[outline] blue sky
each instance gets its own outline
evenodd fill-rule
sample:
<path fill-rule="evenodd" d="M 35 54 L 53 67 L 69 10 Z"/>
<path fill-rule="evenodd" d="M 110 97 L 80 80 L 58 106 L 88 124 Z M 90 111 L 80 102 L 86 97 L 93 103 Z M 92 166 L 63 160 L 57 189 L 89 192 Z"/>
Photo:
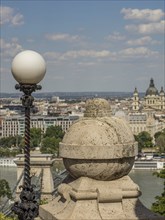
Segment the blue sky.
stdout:
<path fill-rule="evenodd" d="M 25 1 L 6 1 L 1 0 L 1 41 L 0 45 L 1 49 L 1 88 L 1 92 L 15 92 L 14 87 L 15 83 L 10 70 L 12 61 L 15 55 L 23 50 L 34 50 L 40 53 L 45 59 L 47 66 L 47 72 L 41 84 L 43 88 L 41 92 L 48 92 L 61 91 L 65 92 L 76 91 L 120 91 L 129 92 L 133 91 L 135 86 L 140 92 L 144 92 L 147 88 L 151 77 L 153 77 L 158 91 L 164 84 L 164 50 L 165 44 L 164 40 L 165 34 L 164 11 L 164 0 L 151 0 L 145 1 L 141 0 L 103 1 L 105 0 L 91 1 L 51 1 L 47 0 Z"/>

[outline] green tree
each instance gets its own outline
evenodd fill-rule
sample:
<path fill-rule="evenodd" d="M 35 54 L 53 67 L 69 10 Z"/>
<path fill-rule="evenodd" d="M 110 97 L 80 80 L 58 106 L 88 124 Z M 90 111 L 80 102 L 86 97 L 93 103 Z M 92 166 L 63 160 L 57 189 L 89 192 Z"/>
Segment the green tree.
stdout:
<path fill-rule="evenodd" d="M 40 149 L 41 151 L 41 153 L 50 153 L 54 155 L 54 156 L 58 156 L 59 148 L 59 144 L 62 139 L 64 135 L 64 133 L 61 127 L 62 126 L 51 126 L 47 128 L 46 132 L 42 141 L 42 145 Z"/>
<path fill-rule="evenodd" d="M 163 130 L 156 133 L 155 132 L 154 138 L 155 136 L 155 143 L 157 148 L 158 148 L 160 153 L 164 153 L 165 151 L 165 129 L 163 129 Z"/>
<path fill-rule="evenodd" d="M 15 145 L 16 143 L 15 138 L 12 136 L 8 137 L 4 137 L 0 139 L 0 146 L 4 148 L 9 148 Z"/>
<path fill-rule="evenodd" d="M 1 212 L 0 215 L 0 220 L 14 220 L 18 219 L 14 217 L 15 218 L 11 217 L 5 217 L 5 214 L 4 216 Z"/>
<path fill-rule="evenodd" d="M 1 157 L 10 157 L 11 153 L 9 149 L 7 148 L 0 148 L 0 153 Z"/>
<path fill-rule="evenodd" d="M 41 140 L 41 138 L 42 132 L 40 128 L 32 128 L 30 129 L 30 133 L 31 137 L 30 135 L 31 140 L 30 138 L 30 143 L 31 149 L 33 149 L 40 146 Z"/>
<path fill-rule="evenodd" d="M 22 137 L 19 135 L 15 136 L 4 137 L 0 139 L 0 147 L 7 148 L 15 147 L 19 147 L 20 144 L 22 140 Z"/>
<path fill-rule="evenodd" d="M 157 213 L 163 216 L 165 216 L 165 180 L 164 182 L 164 190 L 162 194 L 160 195 L 162 196 L 156 196 L 155 199 L 156 197 L 156 202 L 153 203 L 151 208 L 153 212 Z M 157 177 L 165 179 L 165 169 L 164 169 L 159 172 L 161 173 L 155 172 L 154 175 L 157 175 Z"/>
<path fill-rule="evenodd" d="M 64 135 L 64 131 L 63 131 L 61 126 L 52 126 L 48 127 L 44 136 L 45 137 L 53 137 L 62 139 Z"/>
<path fill-rule="evenodd" d="M 160 154 L 161 153 L 164 153 L 165 151 L 165 134 L 162 133 L 156 140 L 156 144 L 159 149 Z"/>
<path fill-rule="evenodd" d="M 12 197 L 11 190 L 8 183 L 5 179 L 1 179 L 0 182 L 0 198 L 2 198 L 6 196 L 7 196 L 7 198 L 11 199 Z"/>
<path fill-rule="evenodd" d="M 56 137 L 47 137 L 43 139 L 41 150 L 42 153 L 47 153 L 54 154 L 56 157 L 58 154 L 59 144 L 60 140 L 55 138 Z"/>
<path fill-rule="evenodd" d="M 163 132 L 159 131 L 155 133 L 154 135 L 155 141 L 162 133 Z"/>
<path fill-rule="evenodd" d="M 20 151 L 20 150 L 17 149 L 11 150 L 8 148 L 0 148 L 0 156 L 3 157 L 14 157 L 21 152 Z"/>
<path fill-rule="evenodd" d="M 137 135 L 135 135 L 135 139 L 138 143 L 138 149 L 140 153 L 143 148 L 148 148 L 153 147 L 152 138 L 150 134 L 148 132 L 144 131 L 142 132 L 141 132 Z"/>
<path fill-rule="evenodd" d="M 15 137 L 10 136 L 10 137 L 1 138 L 0 141 L 0 153 L 1 157 L 14 157 L 21 152 L 20 148 L 21 142 L 23 138 L 20 136 L 13 136 Z"/>

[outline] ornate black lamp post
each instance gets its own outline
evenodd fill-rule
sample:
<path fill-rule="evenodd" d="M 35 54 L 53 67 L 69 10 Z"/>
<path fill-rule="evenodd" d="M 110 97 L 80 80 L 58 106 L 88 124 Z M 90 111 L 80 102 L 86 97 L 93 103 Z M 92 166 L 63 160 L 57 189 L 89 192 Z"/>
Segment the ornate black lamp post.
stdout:
<path fill-rule="evenodd" d="M 20 196 L 20 202 L 15 202 L 15 203 L 12 209 L 18 216 L 20 220 L 32 220 L 38 216 L 39 206 L 35 198 L 35 193 L 33 187 L 31 183 L 30 170 L 30 109 L 32 106 L 34 98 L 31 94 L 35 91 L 41 89 L 41 85 L 37 85 L 43 78 L 46 72 L 46 65 L 44 60 L 42 56 L 34 51 L 28 50 L 20 53 L 13 58 L 12 66 L 11 70 L 14 77 L 19 84 L 16 84 L 15 88 L 18 89 L 24 93 L 21 98 L 22 104 L 25 108 L 25 137 L 24 160 L 24 172 L 23 185 L 21 186 L 22 190 Z"/>

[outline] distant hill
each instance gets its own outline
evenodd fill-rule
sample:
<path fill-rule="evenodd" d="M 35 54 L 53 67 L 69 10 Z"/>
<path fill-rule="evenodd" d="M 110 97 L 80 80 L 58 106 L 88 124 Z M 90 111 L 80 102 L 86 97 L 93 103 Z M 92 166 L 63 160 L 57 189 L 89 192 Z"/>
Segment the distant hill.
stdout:
<path fill-rule="evenodd" d="M 100 98 L 116 98 L 120 99 L 125 98 L 131 98 L 133 94 L 132 92 L 47 92 L 45 93 L 33 93 L 33 96 L 37 98 L 44 98 L 49 99 L 54 96 L 57 96 L 61 98 L 62 99 L 85 99 L 97 97 Z M 1 93 L 0 97 L 3 98 L 17 98 L 21 97 L 21 93 L 22 95 L 21 91 L 20 93 Z M 141 97 L 144 96 L 144 93 L 139 93 L 139 94 Z"/>

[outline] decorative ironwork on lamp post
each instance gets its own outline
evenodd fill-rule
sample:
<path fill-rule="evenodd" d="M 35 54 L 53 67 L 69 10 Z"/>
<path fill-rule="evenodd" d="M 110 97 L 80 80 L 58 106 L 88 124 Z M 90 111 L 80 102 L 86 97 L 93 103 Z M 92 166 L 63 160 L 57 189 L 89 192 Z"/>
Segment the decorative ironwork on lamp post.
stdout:
<path fill-rule="evenodd" d="M 14 77 L 19 84 L 16 84 L 15 88 L 18 89 L 24 93 L 22 97 L 21 96 L 22 104 L 25 109 L 25 136 L 24 159 L 24 172 L 23 185 L 19 187 L 23 189 L 20 194 L 20 201 L 15 203 L 12 209 L 14 213 L 18 215 L 19 220 L 32 220 L 38 216 L 39 209 L 39 205 L 36 200 L 35 196 L 34 187 L 31 183 L 30 170 L 30 108 L 32 107 L 34 99 L 31 93 L 42 88 L 40 85 L 37 85 L 43 78 L 46 72 L 46 65 L 44 60 L 42 56 L 38 53 L 34 51 L 28 50 L 20 53 L 13 59 L 11 71 Z"/>

